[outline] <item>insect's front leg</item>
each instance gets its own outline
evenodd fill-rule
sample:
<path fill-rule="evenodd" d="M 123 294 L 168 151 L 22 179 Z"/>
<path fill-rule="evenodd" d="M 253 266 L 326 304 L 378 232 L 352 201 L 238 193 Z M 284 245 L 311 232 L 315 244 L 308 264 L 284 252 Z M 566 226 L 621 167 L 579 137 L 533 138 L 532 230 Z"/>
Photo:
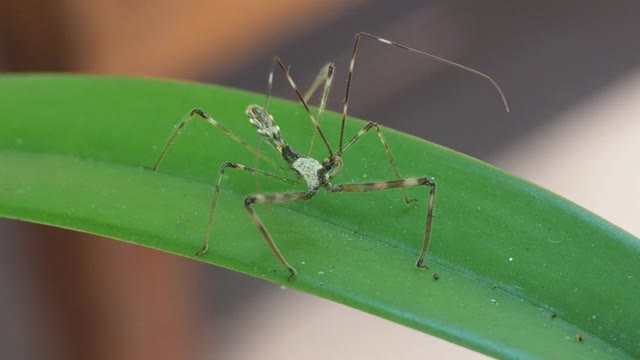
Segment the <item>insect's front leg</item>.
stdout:
<path fill-rule="evenodd" d="M 288 263 L 268 232 L 266 228 L 255 212 L 252 207 L 253 204 L 267 204 L 291 202 L 310 199 L 314 193 L 304 192 L 292 192 L 290 193 L 262 194 L 258 194 L 247 196 L 245 200 L 245 206 L 255 224 L 256 225 L 274 254 L 279 261 L 289 272 L 291 274 L 288 280 L 291 281 L 297 274 L 296 270 Z"/>
<path fill-rule="evenodd" d="M 216 184 L 209 212 L 208 220 L 205 234 L 205 238 L 201 249 L 196 253 L 196 257 L 202 255 L 208 250 L 208 246 L 213 218 L 217 203 L 224 173 L 227 168 L 242 170 L 251 173 L 271 177 L 292 184 L 296 184 L 300 181 L 297 179 L 293 180 L 261 170 L 236 163 L 230 162 L 225 162 L 221 167 Z"/>
<path fill-rule="evenodd" d="M 331 192 L 337 193 L 342 192 L 367 192 L 384 190 L 394 188 L 403 188 L 421 186 L 429 186 L 430 190 L 429 194 L 426 220 L 425 235 L 420 255 L 415 266 L 421 268 L 428 268 L 428 266 L 423 264 L 427 251 L 430 238 L 435 198 L 436 183 L 430 178 L 425 177 L 423 178 L 411 178 L 396 180 L 367 183 L 349 184 L 336 185 L 328 189 Z"/>

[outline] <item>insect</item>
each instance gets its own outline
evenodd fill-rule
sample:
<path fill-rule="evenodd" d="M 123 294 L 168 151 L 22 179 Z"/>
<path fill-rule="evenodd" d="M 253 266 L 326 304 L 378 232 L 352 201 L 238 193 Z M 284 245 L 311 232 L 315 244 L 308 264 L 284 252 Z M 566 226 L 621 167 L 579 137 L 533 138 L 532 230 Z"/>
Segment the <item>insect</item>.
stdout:
<path fill-rule="evenodd" d="M 304 181 L 307 187 L 306 191 L 296 191 L 281 193 L 265 193 L 248 195 L 243 202 L 246 210 L 278 260 L 290 273 L 289 281 L 296 276 L 296 270 L 289 264 L 253 208 L 256 205 L 311 200 L 321 188 L 331 193 L 356 192 L 367 192 L 398 188 L 402 191 L 404 202 L 409 204 L 417 200 L 409 198 L 406 188 L 424 186 L 429 188 L 424 239 L 416 267 L 428 268 L 424 263 L 430 238 L 435 200 L 436 184 L 430 177 L 418 177 L 402 178 L 379 125 L 374 122 L 369 122 L 349 140 L 345 141 L 344 133 L 358 44 L 362 38 L 372 39 L 384 44 L 422 55 L 477 75 L 491 82 L 498 92 L 507 112 L 509 108 L 502 90 L 492 78 L 485 74 L 457 63 L 363 32 L 356 34 L 351 57 L 342 112 L 342 117 L 337 150 L 332 148 L 320 126 L 319 121 L 325 108 L 334 73 L 334 63 L 328 63 L 323 67 L 307 92 L 303 95 L 298 89 L 287 67 L 279 57 L 274 58 L 268 78 L 268 94 L 264 106 L 253 104 L 248 106 L 245 112 L 250 122 L 261 136 L 274 147 L 287 165 L 286 169 L 280 166 L 226 128 L 220 123 L 201 109 L 195 108 L 178 123 L 151 170 L 156 171 L 175 139 L 194 117 L 199 117 L 211 124 L 261 159 L 280 170 L 281 175 L 233 162 L 222 163 L 216 183 L 210 208 L 203 245 L 196 255 L 202 255 L 207 252 L 210 238 L 212 225 L 224 173 L 229 169 L 239 170 L 256 175 L 274 178 L 293 185 Z M 281 70 L 302 106 L 303 106 L 315 129 L 314 137 L 319 136 L 327 152 L 327 157 L 320 161 L 299 152 L 286 142 L 268 109 L 276 66 Z M 393 180 L 364 183 L 331 184 L 343 167 L 342 157 L 358 140 L 372 129 L 376 132 L 395 176 Z M 324 83 L 317 115 L 315 117 L 307 104 L 313 93 Z M 293 174 L 296 179 L 286 178 L 286 173 Z"/>

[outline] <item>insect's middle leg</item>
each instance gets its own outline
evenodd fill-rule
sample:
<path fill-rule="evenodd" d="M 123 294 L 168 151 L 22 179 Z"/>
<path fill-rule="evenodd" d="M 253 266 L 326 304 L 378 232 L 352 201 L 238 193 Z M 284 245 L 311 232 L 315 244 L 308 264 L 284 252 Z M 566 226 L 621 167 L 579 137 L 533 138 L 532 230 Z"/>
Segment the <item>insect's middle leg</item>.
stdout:
<path fill-rule="evenodd" d="M 230 162 L 225 162 L 221 167 L 216 184 L 209 212 L 208 220 L 205 234 L 205 238 L 201 249 L 196 254 L 197 257 L 205 253 L 208 249 L 208 244 L 210 236 L 214 213 L 218 199 L 222 180 L 225 170 L 229 168 L 241 170 L 252 173 L 275 178 L 288 183 L 295 184 L 299 181 L 286 178 L 261 170 L 245 166 L 241 164 Z"/>
<path fill-rule="evenodd" d="M 247 196 L 245 200 L 245 206 L 255 224 L 265 239 L 272 251 L 279 261 L 290 273 L 289 281 L 297 274 L 296 270 L 287 262 L 270 235 L 264 225 L 255 212 L 252 207 L 253 204 L 266 204 L 290 202 L 302 200 L 309 200 L 314 194 L 307 192 L 292 192 L 290 193 L 262 194 L 258 194 Z"/>
<path fill-rule="evenodd" d="M 377 191 L 394 188 L 403 188 L 421 186 L 429 186 L 430 188 L 425 229 L 425 235 L 420 255 L 415 266 L 418 267 L 429 268 L 423 264 L 427 251 L 430 238 L 435 198 L 436 183 L 430 179 L 425 177 L 423 178 L 411 178 L 396 180 L 375 182 L 371 183 L 345 184 L 334 186 L 328 190 L 335 193 L 344 192 L 366 192 Z"/>
<path fill-rule="evenodd" d="M 385 151 L 387 157 L 398 180 L 402 179 L 394 159 L 383 135 L 379 125 L 374 122 L 369 122 L 346 144 L 342 150 L 342 152 L 338 153 L 338 156 L 341 156 L 346 150 L 371 129 L 375 129 L 383 147 Z M 404 200 L 407 205 L 417 200 L 415 199 L 409 199 L 406 189 L 406 187 L 401 187 L 403 194 Z"/>

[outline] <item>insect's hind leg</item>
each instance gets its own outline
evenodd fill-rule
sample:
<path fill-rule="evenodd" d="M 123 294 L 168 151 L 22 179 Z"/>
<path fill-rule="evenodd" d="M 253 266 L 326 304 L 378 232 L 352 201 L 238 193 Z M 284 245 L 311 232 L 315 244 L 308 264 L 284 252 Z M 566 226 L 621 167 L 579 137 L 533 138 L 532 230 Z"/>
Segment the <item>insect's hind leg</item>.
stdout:
<path fill-rule="evenodd" d="M 249 195 L 245 199 L 245 207 L 251 216 L 253 221 L 265 239 L 274 254 L 279 261 L 289 272 L 291 274 L 288 279 L 290 281 L 296 276 L 297 272 L 286 260 L 271 237 L 264 225 L 255 212 L 252 207 L 253 204 L 267 204 L 289 202 L 301 200 L 307 200 L 313 196 L 313 195 L 307 192 L 292 192 L 290 193 L 262 194 Z"/>
<path fill-rule="evenodd" d="M 435 200 L 436 183 L 430 178 L 424 177 L 422 178 L 411 178 L 396 180 L 369 183 L 349 184 L 336 185 L 328 190 L 335 193 L 344 192 L 364 192 L 377 191 L 394 188 L 403 188 L 421 186 L 430 186 L 425 229 L 425 236 L 420 254 L 415 267 L 422 268 L 429 268 L 423 263 L 426 256 L 430 238 Z"/>
<path fill-rule="evenodd" d="M 219 195 L 222 180 L 225 170 L 229 168 L 241 170 L 252 173 L 275 178 L 288 183 L 295 184 L 299 182 L 296 180 L 288 179 L 265 171 L 245 166 L 241 164 L 230 162 L 225 162 L 221 167 L 216 184 L 209 212 L 208 220 L 205 234 L 205 238 L 201 249 L 196 253 L 196 257 L 202 255 L 208 250 L 208 245 L 210 237 L 213 218 Z"/>

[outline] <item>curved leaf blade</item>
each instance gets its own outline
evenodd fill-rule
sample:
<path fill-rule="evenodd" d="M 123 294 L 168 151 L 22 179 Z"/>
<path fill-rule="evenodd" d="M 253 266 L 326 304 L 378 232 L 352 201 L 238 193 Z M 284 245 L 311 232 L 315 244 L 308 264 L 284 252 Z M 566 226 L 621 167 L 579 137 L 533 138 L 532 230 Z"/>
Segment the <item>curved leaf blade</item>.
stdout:
<path fill-rule="evenodd" d="M 420 200 L 416 206 L 405 206 L 398 190 L 363 194 L 320 194 L 310 202 L 257 209 L 288 260 L 298 268 L 299 276 L 290 284 L 286 283 L 287 274 L 273 256 L 242 207 L 243 196 L 256 191 L 256 180 L 239 173 L 226 176 L 214 225 L 214 237 L 209 254 L 198 259 L 274 281 L 359 308 L 498 357 L 516 358 L 581 357 L 620 358 L 640 356 L 638 341 L 640 337 L 639 242 L 629 234 L 557 196 L 474 159 L 387 128 L 385 134 L 404 176 L 434 176 L 439 186 L 428 264 L 441 278 L 435 282 L 430 272 L 414 269 L 424 228 L 426 190 L 412 188 L 409 193 Z M 257 138 L 242 112 L 248 103 L 263 103 L 264 96 L 204 85 L 133 79 L 38 75 L 0 77 L 0 108 L 4 124 L 0 139 L 0 215 L 91 232 L 191 257 L 201 245 L 212 189 L 220 164 L 228 160 L 253 165 L 256 158 L 205 122 L 195 122 L 183 132 L 156 174 L 142 169 L 154 161 L 176 122 L 194 106 L 203 107 L 219 121 L 250 142 Z M 393 178 L 378 138 L 370 134 L 345 155 L 345 169 L 336 182 L 366 182 Z M 288 140 L 303 152 L 313 128 L 298 104 L 275 100 L 270 108 Z M 327 114 L 322 126 L 334 144 L 337 139 L 338 115 Z M 290 187 L 268 180 L 260 180 L 262 190 L 285 191 Z M 363 123 L 352 119 L 347 125 L 348 134 L 355 134 Z M 314 153 L 321 158 L 323 149 L 317 144 Z M 576 341 L 577 333 L 584 333 L 585 342 Z"/>

